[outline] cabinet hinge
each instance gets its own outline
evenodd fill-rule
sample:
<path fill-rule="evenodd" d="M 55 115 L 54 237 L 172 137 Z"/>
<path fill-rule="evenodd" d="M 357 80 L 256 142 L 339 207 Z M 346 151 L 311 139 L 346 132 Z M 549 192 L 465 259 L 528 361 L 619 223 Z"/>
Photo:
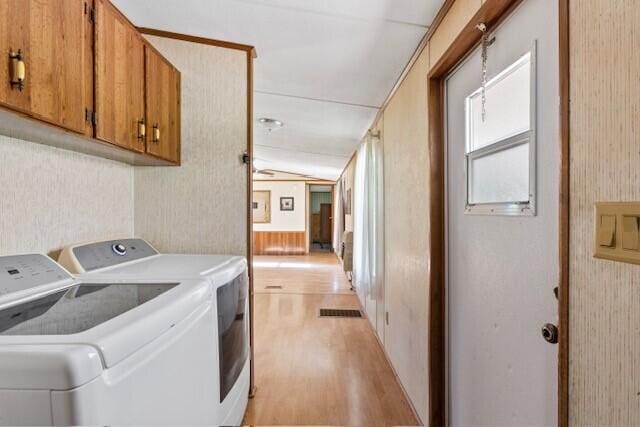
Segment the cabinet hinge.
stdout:
<path fill-rule="evenodd" d="M 93 125 L 93 126 L 97 126 L 98 122 L 97 112 L 87 108 L 85 110 L 85 121 Z"/>
<path fill-rule="evenodd" d="M 87 3 L 85 1 L 84 8 L 85 15 L 87 15 L 90 22 L 94 24 L 96 23 L 97 15 L 96 17 L 97 13 L 95 7 L 91 6 Z"/>

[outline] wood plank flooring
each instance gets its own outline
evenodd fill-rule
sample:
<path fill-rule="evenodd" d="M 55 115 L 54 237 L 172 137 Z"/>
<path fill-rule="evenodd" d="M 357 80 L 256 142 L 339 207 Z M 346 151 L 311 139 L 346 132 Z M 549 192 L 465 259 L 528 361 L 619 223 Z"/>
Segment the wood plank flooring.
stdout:
<path fill-rule="evenodd" d="M 329 425 L 374 426 L 417 425 L 412 412 L 367 320 L 347 318 L 318 318 L 319 308 L 360 308 L 356 298 L 334 254 L 314 254 L 307 256 L 283 257 L 256 256 L 254 262 L 255 286 L 255 312 L 256 396 L 250 400 L 244 423 L 248 425 Z M 283 289 L 265 289 L 275 284 Z"/>
<path fill-rule="evenodd" d="M 290 293 L 317 294 L 342 294 L 353 295 L 348 281 L 335 254 L 319 252 L 301 256 L 255 256 L 254 261 L 254 288 L 256 293 Z M 280 285 L 281 289 L 268 288 Z"/>

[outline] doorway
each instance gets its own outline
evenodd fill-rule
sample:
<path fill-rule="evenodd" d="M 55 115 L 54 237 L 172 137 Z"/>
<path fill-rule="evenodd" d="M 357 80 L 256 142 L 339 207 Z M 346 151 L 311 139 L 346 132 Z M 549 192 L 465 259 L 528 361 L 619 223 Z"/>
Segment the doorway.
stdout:
<path fill-rule="evenodd" d="M 454 426 L 481 425 L 504 426 L 549 426 L 557 424 L 558 364 L 557 334 L 558 304 L 554 291 L 559 279 L 560 140 L 558 7 L 550 8 L 547 0 L 525 0 L 496 28 L 491 30 L 483 44 L 471 52 L 445 79 L 445 107 L 446 337 L 446 387 L 448 424 Z M 543 337 L 540 330 L 545 324 L 556 337 Z M 487 78 L 483 86 L 483 69 Z"/>
<path fill-rule="evenodd" d="M 309 226 L 309 252 L 333 252 L 333 186 L 329 185 L 309 185 L 309 191 L 310 197 L 308 222 Z"/>

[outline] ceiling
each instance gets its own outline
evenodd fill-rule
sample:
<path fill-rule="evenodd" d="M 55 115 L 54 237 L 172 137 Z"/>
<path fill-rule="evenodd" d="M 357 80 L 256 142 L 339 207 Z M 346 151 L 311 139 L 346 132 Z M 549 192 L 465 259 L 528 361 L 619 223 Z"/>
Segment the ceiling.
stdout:
<path fill-rule="evenodd" d="M 427 30 L 444 0 L 146 0 L 113 0 L 116 5 L 135 25 L 252 45 L 256 47 L 258 55 L 254 67 L 254 117 L 275 118 L 285 123 L 282 129 L 271 132 L 256 122 L 254 128 L 255 168 L 293 172 L 331 180 L 337 179 Z"/>

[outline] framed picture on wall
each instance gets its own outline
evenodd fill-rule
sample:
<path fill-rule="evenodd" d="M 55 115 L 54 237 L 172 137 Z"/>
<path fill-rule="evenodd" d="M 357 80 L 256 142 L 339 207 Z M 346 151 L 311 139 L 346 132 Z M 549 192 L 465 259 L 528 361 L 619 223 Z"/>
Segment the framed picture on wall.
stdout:
<path fill-rule="evenodd" d="M 293 211 L 294 209 L 294 198 L 292 197 L 281 197 L 280 200 L 280 210 L 283 211 Z"/>
<path fill-rule="evenodd" d="M 271 210 L 270 204 L 271 200 L 271 192 L 267 190 L 268 191 L 253 191 L 253 199 L 252 203 L 253 213 L 253 223 L 271 223 L 271 216 L 270 214 Z"/>

